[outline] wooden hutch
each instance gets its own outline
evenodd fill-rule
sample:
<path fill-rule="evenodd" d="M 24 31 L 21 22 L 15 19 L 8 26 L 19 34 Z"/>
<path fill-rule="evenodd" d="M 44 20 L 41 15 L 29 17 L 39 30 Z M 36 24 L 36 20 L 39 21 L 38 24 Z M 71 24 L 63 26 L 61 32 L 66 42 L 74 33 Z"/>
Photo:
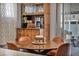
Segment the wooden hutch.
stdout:
<path fill-rule="evenodd" d="M 25 4 L 21 4 L 21 19 L 22 17 L 21 22 L 21 28 L 17 28 L 16 32 L 17 34 L 16 33 L 17 36 L 16 37 L 18 38 L 22 36 L 26 36 L 30 37 L 31 41 L 32 40 L 34 39 L 36 35 L 41 35 L 40 31 L 41 32 L 42 29 L 42 35 L 44 36 L 44 40 L 46 41 L 50 39 L 50 4 L 46 3 L 25 3 L 27 4 L 23 3 Z"/>

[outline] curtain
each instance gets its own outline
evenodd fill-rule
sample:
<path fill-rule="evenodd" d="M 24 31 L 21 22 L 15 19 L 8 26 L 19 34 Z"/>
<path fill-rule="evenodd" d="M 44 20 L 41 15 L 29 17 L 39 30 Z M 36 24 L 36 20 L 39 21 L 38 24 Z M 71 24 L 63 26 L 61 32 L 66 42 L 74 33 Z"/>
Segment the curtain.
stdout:
<path fill-rule="evenodd" d="M 16 29 L 17 15 L 17 4 L 13 3 L 1 3 L 0 6 L 0 44 L 6 44 L 6 42 L 14 42 L 16 37 Z"/>

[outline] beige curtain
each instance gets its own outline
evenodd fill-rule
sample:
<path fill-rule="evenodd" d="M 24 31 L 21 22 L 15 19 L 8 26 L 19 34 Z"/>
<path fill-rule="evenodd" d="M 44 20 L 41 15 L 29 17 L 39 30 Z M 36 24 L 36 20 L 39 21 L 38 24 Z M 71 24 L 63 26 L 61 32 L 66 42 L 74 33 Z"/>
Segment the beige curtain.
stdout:
<path fill-rule="evenodd" d="M 0 6 L 0 44 L 6 44 L 6 42 L 14 42 L 16 37 L 16 29 L 17 15 L 17 4 L 11 3 L 1 3 Z"/>

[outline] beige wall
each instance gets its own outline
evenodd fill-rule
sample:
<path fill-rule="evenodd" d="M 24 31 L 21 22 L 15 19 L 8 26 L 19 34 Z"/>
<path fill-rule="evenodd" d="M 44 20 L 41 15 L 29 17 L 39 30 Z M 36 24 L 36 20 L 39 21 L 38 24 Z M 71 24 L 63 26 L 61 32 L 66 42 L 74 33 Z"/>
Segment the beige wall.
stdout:
<path fill-rule="evenodd" d="M 56 24 L 57 26 L 56 21 L 56 3 L 52 3 L 51 5 L 50 3 L 50 40 L 54 39 L 52 38 L 56 36 Z"/>
<path fill-rule="evenodd" d="M 17 27 L 20 28 L 21 26 L 21 4 L 18 3 L 17 6 Z"/>

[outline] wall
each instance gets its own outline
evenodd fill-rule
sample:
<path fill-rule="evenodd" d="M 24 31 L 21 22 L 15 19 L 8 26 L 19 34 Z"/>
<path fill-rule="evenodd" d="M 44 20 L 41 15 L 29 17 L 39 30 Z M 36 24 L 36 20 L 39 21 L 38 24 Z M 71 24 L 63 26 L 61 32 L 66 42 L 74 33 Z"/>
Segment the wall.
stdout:
<path fill-rule="evenodd" d="M 52 38 L 56 36 L 56 3 L 52 3 L 51 5 L 50 3 L 50 40 L 52 40 Z"/>
<path fill-rule="evenodd" d="M 64 11 L 65 13 L 70 12 L 70 7 L 71 7 L 69 3 L 65 3 L 64 6 Z"/>
<path fill-rule="evenodd" d="M 73 3 L 71 4 L 70 5 L 71 11 L 79 11 L 79 3 Z"/>
<path fill-rule="evenodd" d="M 17 28 L 21 28 L 21 4 L 19 2 L 17 5 Z"/>
<path fill-rule="evenodd" d="M 63 6 L 62 8 L 62 3 L 59 3 L 55 4 L 57 3 L 52 3 L 50 6 L 50 40 L 51 40 L 56 36 L 63 36 L 63 9 L 62 11 Z M 68 5 L 67 4 L 67 6 L 68 6 Z"/>

